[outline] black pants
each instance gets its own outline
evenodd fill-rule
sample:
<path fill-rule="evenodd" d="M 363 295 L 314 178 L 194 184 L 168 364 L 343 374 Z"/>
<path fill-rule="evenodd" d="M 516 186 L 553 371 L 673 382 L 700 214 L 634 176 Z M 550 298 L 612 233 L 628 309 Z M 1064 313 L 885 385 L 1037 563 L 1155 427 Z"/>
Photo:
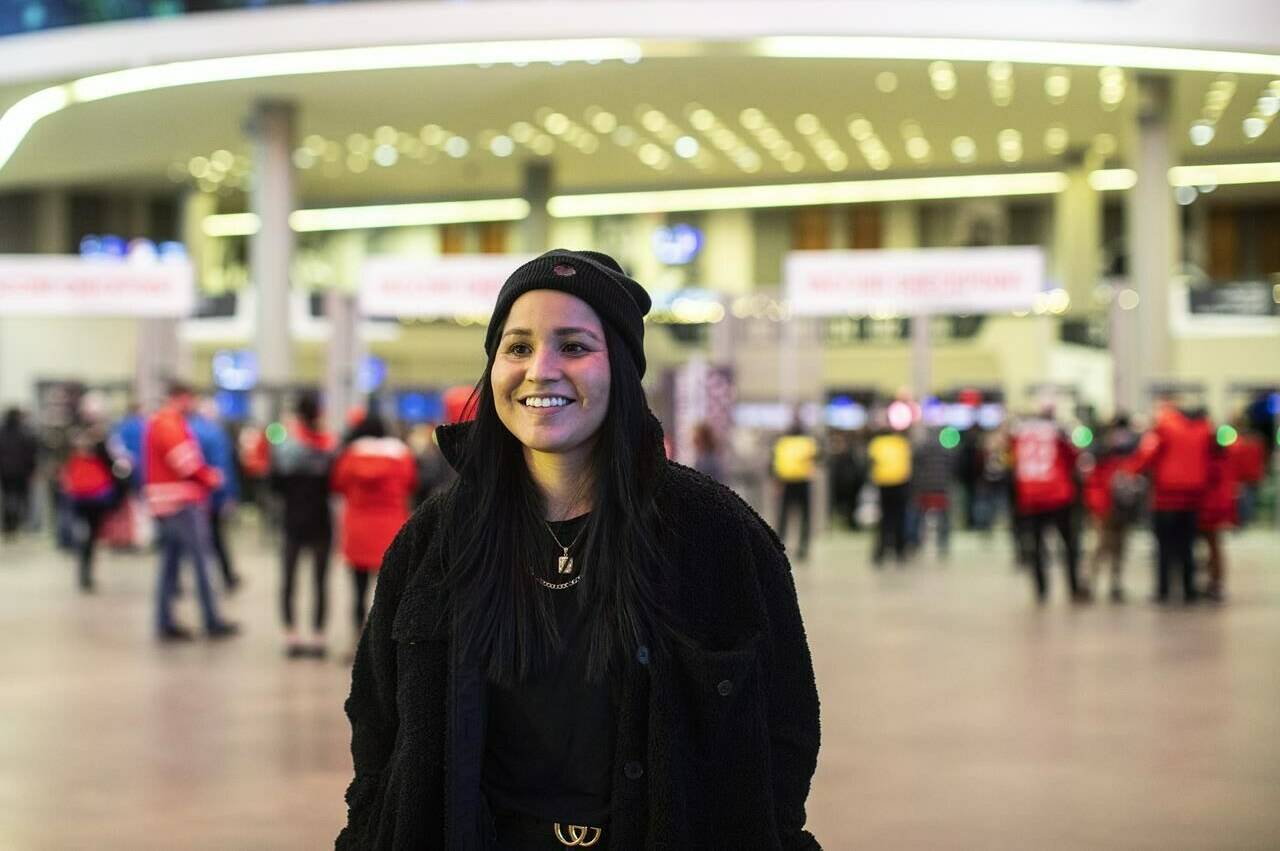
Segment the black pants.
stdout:
<path fill-rule="evenodd" d="M 78 531 L 81 536 L 77 546 L 79 583 L 81 588 L 90 588 L 93 584 L 93 560 L 98 535 L 102 525 L 111 508 L 106 504 L 90 502 L 77 502 L 72 504 L 72 510 L 81 527 Z"/>
<path fill-rule="evenodd" d="M 566 846 L 556 838 L 554 830 L 555 823 L 520 814 L 495 814 L 494 822 L 498 848 L 502 851 L 565 851 Z M 608 851 L 608 827 L 604 826 L 602 835 L 590 847 L 592 851 Z M 561 823 L 561 835 L 571 842 L 575 837 L 575 832 L 570 824 Z M 578 833 L 585 841 L 594 838 L 595 829 L 584 834 Z"/>
<path fill-rule="evenodd" d="M 1046 566 L 1047 556 L 1045 538 L 1046 530 L 1050 527 L 1056 528 L 1064 543 L 1068 583 L 1071 594 L 1075 597 L 1080 591 L 1078 572 L 1079 553 L 1078 540 L 1070 506 L 1055 510 L 1024 515 L 1024 522 L 1027 528 L 1026 534 L 1031 537 L 1031 562 L 1037 597 L 1041 600 L 1046 599 L 1048 590 L 1047 585 Z"/>
<path fill-rule="evenodd" d="M 0 532 L 7 537 L 16 534 L 29 515 L 30 509 L 30 501 L 31 481 L 29 477 L 15 477 L 0 478 Z"/>
<path fill-rule="evenodd" d="M 1184 598 L 1189 603 L 1197 598 L 1195 585 L 1195 566 L 1193 556 L 1193 547 L 1198 525 L 1198 517 L 1196 511 L 1156 511 L 1154 515 L 1154 528 L 1158 549 L 1156 587 L 1156 599 L 1162 601 L 1168 599 L 1171 576 L 1177 565 L 1181 567 Z"/>
<path fill-rule="evenodd" d="M 793 510 L 799 509 L 800 514 L 800 539 L 797 551 L 797 558 L 806 559 L 809 543 L 811 520 L 810 495 L 811 485 L 806 480 L 799 482 L 784 482 L 779 512 L 778 533 L 785 545 L 789 517 Z"/>
<path fill-rule="evenodd" d="M 354 605 L 353 610 L 355 627 L 357 635 L 362 631 L 367 611 L 367 601 L 372 571 L 360 569 L 354 565 L 350 565 L 354 588 Z"/>
<path fill-rule="evenodd" d="M 226 586 L 231 589 L 238 584 L 238 578 L 232 565 L 224 534 L 223 512 L 216 508 L 210 508 L 210 527 L 212 547 Z"/>
<path fill-rule="evenodd" d="M 313 556 L 313 576 L 315 588 L 315 606 L 313 627 L 316 632 L 323 631 L 327 618 L 327 575 L 331 546 L 331 530 L 324 530 L 309 537 L 297 536 L 286 532 L 284 544 L 283 565 L 284 571 L 281 602 L 283 623 L 287 629 L 294 629 L 294 596 L 297 564 L 303 549 L 309 549 Z"/>
<path fill-rule="evenodd" d="M 907 513 L 909 484 L 879 486 L 880 518 L 872 561 L 877 564 L 882 562 L 886 552 L 891 546 L 898 561 L 905 560 L 907 541 Z"/>

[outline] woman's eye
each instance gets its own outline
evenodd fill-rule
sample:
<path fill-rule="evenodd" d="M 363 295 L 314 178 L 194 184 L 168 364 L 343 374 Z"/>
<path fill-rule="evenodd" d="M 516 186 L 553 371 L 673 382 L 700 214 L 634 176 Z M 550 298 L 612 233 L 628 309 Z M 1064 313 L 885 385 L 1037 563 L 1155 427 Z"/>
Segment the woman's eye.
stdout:
<path fill-rule="evenodd" d="M 564 345 L 563 351 L 570 354 L 580 354 L 589 351 L 586 347 L 579 343 L 575 342 L 569 342 Z"/>
<path fill-rule="evenodd" d="M 517 355 L 524 355 L 529 353 L 532 349 L 525 343 L 513 343 L 508 349 L 508 354 Z"/>

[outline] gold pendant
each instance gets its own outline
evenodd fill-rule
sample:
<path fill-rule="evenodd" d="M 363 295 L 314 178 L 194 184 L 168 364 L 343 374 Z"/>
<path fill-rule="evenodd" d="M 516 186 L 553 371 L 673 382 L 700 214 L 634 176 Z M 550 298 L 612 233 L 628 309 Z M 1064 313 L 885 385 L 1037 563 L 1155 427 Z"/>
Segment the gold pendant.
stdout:
<path fill-rule="evenodd" d="M 573 573 L 574 565 L 572 557 L 568 556 L 567 553 L 558 558 L 558 573 L 562 575 L 570 575 Z"/>

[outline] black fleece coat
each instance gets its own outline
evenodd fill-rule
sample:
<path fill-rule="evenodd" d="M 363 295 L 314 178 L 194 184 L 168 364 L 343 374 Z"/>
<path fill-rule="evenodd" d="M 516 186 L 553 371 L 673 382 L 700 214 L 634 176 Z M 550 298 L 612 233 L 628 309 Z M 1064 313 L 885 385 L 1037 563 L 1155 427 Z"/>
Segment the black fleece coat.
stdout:
<path fill-rule="evenodd" d="M 805 804 L 819 749 L 819 699 L 790 567 L 777 536 L 735 493 L 693 470 L 661 459 L 655 495 L 673 576 L 664 594 L 687 640 L 671 643 L 668 651 L 636 646 L 619 674 L 611 818 L 606 833 L 612 851 L 723 849 L 820 849 L 805 827 Z M 351 722 L 355 776 L 347 792 L 350 819 L 335 843 L 339 851 L 483 850 L 495 847 L 492 822 L 479 788 L 485 724 L 485 677 L 476 665 L 460 661 L 432 584 L 444 568 L 439 529 L 452 513 L 447 493 L 426 502 L 402 529 L 385 556 L 372 609 L 357 652 L 346 711 Z M 439 444 L 453 463 L 464 427 L 442 427 Z"/>

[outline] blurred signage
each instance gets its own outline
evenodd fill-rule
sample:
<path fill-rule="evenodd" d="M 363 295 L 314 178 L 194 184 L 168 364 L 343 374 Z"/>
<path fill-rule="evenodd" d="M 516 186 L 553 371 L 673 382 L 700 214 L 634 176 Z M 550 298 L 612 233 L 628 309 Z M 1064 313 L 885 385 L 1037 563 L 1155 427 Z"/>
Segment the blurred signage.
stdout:
<path fill-rule="evenodd" d="M 218 350 L 212 357 L 211 366 L 214 383 L 219 388 L 226 391 L 247 391 L 256 386 L 259 375 L 257 355 L 251 350 Z"/>
<path fill-rule="evenodd" d="M 360 393 L 367 394 L 376 391 L 383 385 L 387 376 L 387 365 L 385 359 L 372 355 L 365 355 L 360 362 L 357 371 L 357 388 Z"/>
<path fill-rule="evenodd" d="M 385 316 L 430 318 L 479 317 L 488 316 L 504 281 L 519 265 L 532 258 L 527 255 L 447 255 L 431 258 L 384 257 L 366 260 L 360 269 L 359 308 L 365 316 Z"/>
<path fill-rule="evenodd" d="M 1245 281 L 1213 285 L 1188 291 L 1190 313 L 1200 315 L 1257 316 L 1280 315 L 1280 285 L 1274 286 L 1264 282 Z"/>
<path fill-rule="evenodd" d="M 978 248 L 898 250 L 800 251 L 788 253 L 784 266 L 785 294 L 793 316 L 838 316 L 856 314 L 907 316 L 950 313 L 975 313 L 1030 309 L 1045 285 L 1044 252 L 1038 247 L 986 247 Z"/>
<path fill-rule="evenodd" d="M 112 262 L 66 255 L 0 255 L 0 314 L 58 316 L 184 317 L 191 314 L 195 305 L 194 278 L 191 264 L 185 260 L 155 263 Z"/>
<path fill-rule="evenodd" d="M 703 233 L 692 225 L 680 223 L 667 227 L 660 227 L 655 230 L 652 237 L 652 245 L 656 258 L 665 265 L 685 265 L 693 261 L 701 250 L 703 243 Z"/>

